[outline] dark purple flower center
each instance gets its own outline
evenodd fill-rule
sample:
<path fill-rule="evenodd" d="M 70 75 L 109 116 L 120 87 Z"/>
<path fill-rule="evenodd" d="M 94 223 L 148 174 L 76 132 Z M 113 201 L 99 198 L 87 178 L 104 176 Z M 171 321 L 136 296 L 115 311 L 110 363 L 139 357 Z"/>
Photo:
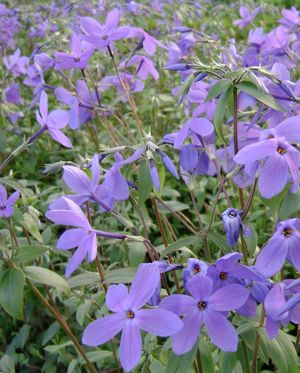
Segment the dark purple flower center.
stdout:
<path fill-rule="evenodd" d="M 134 312 L 130 311 L 127 312 L 127 316 L 129 319 L 133 319 L 135 316 Z"/>
<path fill-rule="evenodd" d="M 106 33 L 102 38 L 103 40 L 107 40 L 108 39 L 108 35 Z"/>
<path fill-rule="evenodd" d="M 201 270 L 200 266 L 197 264 L 193 267 L 193 272 L 192 270 L 193 274 L 196 274 L 200 272 Z"/>
<path fill-rule="evenodd" d="M 198 308 L 201 310 L 203 310 L 207 307 L 207 303 L 204 301 L 200 301 L 198 304 Z"/>
<path fill-rule="evenodd" d="M 5 206 L 0 206 L 0 210 L 4 211 L 5 210 Z"/>
<path fill-rule="evenodd" d="M 236 212 L 235 211 L 231 211 L 229 214 L 230 217 L 236 217 Z"/>
<path fill-rule="evenodd" d="M 279 146 L 277 149 L 277 151 L 280 155 L 284 155 L 287 151 L 287 150 Z"/>
<path fill-rule="evenodd" d="M 283 230 L 282 234 L 286 237 L 290 237 L 292 235 L 293 231 L 293 229 L 289 228 L 287 228 Z"/>
<path fill-rule="evenodd" d="M 221 280 L 226 280 L 228 276 L 226 272 L 220 272 L 219 277 Z"/>

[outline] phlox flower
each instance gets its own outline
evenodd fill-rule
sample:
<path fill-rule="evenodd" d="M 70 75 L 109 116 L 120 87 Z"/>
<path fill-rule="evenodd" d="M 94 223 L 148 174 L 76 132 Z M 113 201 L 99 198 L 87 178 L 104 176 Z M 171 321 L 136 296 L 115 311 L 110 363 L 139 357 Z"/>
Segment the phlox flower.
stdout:
<path fill-rule="evenodd" d="M 258 7 L 254 9 L 254 11 L 244 6 L 241 6 L 239 11 L 241 18 L 241 19 L 235 21 L 232 23 L 236 25 L 241 29 L 247 27 L 255 18 L 261 11 L 262 9 L 262 7 Z"/>
<path fill-rule="evenodd" d="M 182 271 L 182 276 L 184 288 L 187 289 L 187 284 L 190 279 L 194 276 L 198 274 L 203 275 L 201 276 L 206 276 L 208 268 L 208 265 L 204 262 L 195 258 L 189 258 L 187 264 L 186 268 Z"/>
<path fill-rule="evenodd" d="M 72 33 L 70 44 L 72 53 L 68 54 L 63 52 L 55 52 L 55 65 L 56 69 L 70 69 L 74 68 L 79 69 L 83 69 L 87 66 L 88 62 L 94 51 L 94 47 L 89 44 L 89 46 L 85 48 L 80 38 L 80 36 L 75 33 Z"/>
<path fill-rule="evenodd" d="M 106 296 L 106 302 L 108 309 L 114 313 L 91 322 L 84 331 L 82 340 L 85 345 L 92 346 L 96 346 L 107 342 L 120 332 L 122 332 L 119 351 L 121 364 L 126 371 L 130 371 L 138 364 L 142 351 L 142 339 L 140 330 L 162 337 L 173 335 L 179 331 L 182 326 L 182 322 L 178 316 L 171 312 L 166 310 L 156 308 L 152 309 L 142 309 L 155 292 L 156 286 L 160 279 L 160 272 L 157 266 L 152 264 L 141 264 L 136 274 L 129 291 L 127 287 L 122 284 L 110 286 Z"/>
<path fill-rule="evenodd" d="M 44 131 L 46 131 L 50 134 L 53 139 L 61 144 L 66 147 L 72 147 L 70 139 L 61 132 L 60 129 L 66 126 L 69 120 L 69 115 L 67 111 L 61 110 L 54 110 L 48 114 L 48 97 L 44 90 L 41 94 L 40 99 L 39 111 L 36 111 L 36 118 L 38 122 L 42 127 L 39 134 Z M 38 132 L 35 134 L 37 135 L 32 137 L 29 141 L 32 143 L 37 136 Z"/>
<path fill-rule="evenodd" d="M 256 267 L 259 272 L 266 277 L 272 276 L 281 270 L 281 269 L 286 259 L 295 266 L 298 272 L 300 269 L 300 219 L 296 218 L 292 218 L 278 223 L 276 227 L 276 231 L 266 245 L 261 250 L 257 257 L 256 263 Z"/>
<path fill-rule="evenodd" d="M 102 50 L 110 46 L 113 42 L 126 37 L 129 31 L 127 27 L 118 27 L 120 17 L 120 13 L 117 9 L 113 9 L 107 16 L 105 25 L 101 24 L 94 19 L 90 17 L 82 17 L 80 23 L 82 31 L 84 32 L 83 39 L 95 46 L 97 49 Z"/>
<path fill-rule="evenodd" d="M 7 198 L 7 192 L 3 185 L 1 183 L 0 185 L 0 218 L 3 217 L 10 218 L 13 214 L 14 210 L 13 206 L 16 202 L 20 196 L 20 192 L 16 191 L 13 193 Z"/>
<path fill-rule="evenodd" d="M 89 262 L 93 261 L 96 257 L 97 253 L 97 236 L 120 239 L 125 239 L 127 235 L 96 230 L 91 226 L 86 216 L 77 204 L 70 199 L 62 197 L 58 202 L 51 205 L 51 209 L 47 211 L 46 216 L 47 218 L 57 224 L 67 226 L 71 226 L 75 227 L 64 232 L 60 237 L 57 243 L 57 248 L 60 250 L 67 250 L 77 248 L 75 251 L 66 268 L 66 276 L 69 277 L 87 256 Z"/>
<path fill-rule="evenodd" d="M 295 286 L 299 285 L 299 281 L 297 279 L 296 281 L 284 280 L 285 281 L 275 284 L 267 295 L 264 303 L 266 314 L 266 330 L 267 334 L 270 339 L 276 337 L 281 324 L 286 327 L 289 323 L 291 321 L 297 324 L 300 322 L 300 307 L 299 286 L 295 292 Z"/>
<path fill-rule="evenodd" d="M 296 127 L 296 119 L 290 118 L 278 124 L 274 129 L 267 130 L 263 133 L 267 138 L 247 146 L 240 150 L 234 157 L 234 161 L 240 164 L 244 164 L 248 168 L 256 162 L 260 163 L 262 166 L 259 176 L 258 183 L 258 188 L 262 196 L 266 198 L 271 198 L 281 192 L 287 183 L 292 179 L 292 192 L 298 188 L 299 180 L 298 170 L 300 165 L 299 151 L 289 143 L 292 141 L 298 141 L 300 134 Z"/>
<path fill-rule="evenodd" d="M 214 344 L 224 351 L 236 351 L 238 340 L 237 334 L 233 326 L 224 315 L 224 312 L 232 310 L 240 307 L 245 303 L 249 296 L 249 291 L 241 285 L 233 284 L 224 287 L 213 292 L 213 282 L 210 278 L 197 274 L 187 284 L 188 291 L 191 295 L 174 294 L 163 299 L 160 304 L 160 308 L 171 311 L 179 315 L 183 316 L 183 328 L 172 337 L 172 348 L 175 354 L 181 355 L 191 350 L 197 341 L 202 325 L 204 324 L 208 334 Z"/>
<path fill-rule="evenodd" d="M 250 266 L 243 265 L 238 262 L 242 257 L 242 254 L 236 252 L 232 252 L 227 254 L 220 258 L 216 260 L 214 264 L 209 266 L 207 273 L 207 276 L 213 280 L 214 286 L 214 290 L 227 285 L 234 283 L 242 283 L 245 279 L 249 280 L 258 281 L 264 281 L 264 279 L 261 275 L 257 273 L 255 268 Z"/>
<path fill-rule="evenodd" d="M 244 236 L 250 236 L 251 232 L 250 228 L 246 226 L 247 225 L 242 222 L 242 211 L 240 211 L 234 208 L 229 208 L 222 213 L 222 217 L 224 228 L 226 235 L 227 244 L 230 246 L 235 246 L 237 245 L 239 236 L 241 231 L 246 235 Z"/>

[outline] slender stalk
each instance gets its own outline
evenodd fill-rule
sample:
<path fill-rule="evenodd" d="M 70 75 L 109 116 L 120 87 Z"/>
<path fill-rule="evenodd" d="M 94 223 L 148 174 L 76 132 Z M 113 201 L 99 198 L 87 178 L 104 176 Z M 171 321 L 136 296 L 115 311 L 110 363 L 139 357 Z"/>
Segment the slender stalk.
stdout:
<path fill-rule="evenodd" d="M 203 225 L 199 210 L 196 201 L 196 197 L 194 191 L 195 190 L 190 190 L 190 194 L 193 206 L 194 209 L 199 223 L 200 229 L 201 230 L 203 229 Z M 206 235 L 204 235 L 204 240 L 203 238 L 204 244 L 204 250 L 208 261 L 211 262 L 211 257 L 208 245 L 208 241 Z"/>
<path fill-rule="evenodd" d="M 257 330 L 255 342 L 255 346 L 253 356 L 252 364 L 252 368 L 251 372 L 254 373 L 258 372 L 257 371 L 257 363 L 259 347 L 260 339 L 260 335 L 258 330 Z M 265 318 L 265 309 L 263 305 L 262 304 L 262 309 L 260 321 L 258 327 L 259 328 L 263 327 Z"/>
<path fill-rule="evenodd" d="M 71 340 L 73 343 L 79 355 L 81 355 L 84 360 L 85 361 L 88 372 L 93 373 L 97 373 L 97 371 L 91 363 L 88 358 L 78 341 L 65 321 L 50 304 L 47 300 L 31 281 L 27 278 L 26 277 L 26 281 L 28 285 L 37 297 L 44 305 L 54 317 Z"/>
<path fill-rule="evenodd" d="M 202 363 L 201 361 L 201 357 L 199 348 L 198 346 L 196 357 L 198 367 L 199 373 L 203 373 Z"/>
<path fill-rule="evenodd" d="M 243 340 L 241 343 L 244 360 L 245 366 L 245 373 L 250 373 L 249 357 L 248 352 L 247 346 L 245 342 Z"/>
<path fill-rule="evenodd" d="M 237 97 L 237 88 L 235 87 L 233 87 L 233 101 L 234 111 L 233 116 L 234 122 L 233 120 L 234 127 L 234 131 L 233 135 L 234 139 L 234 155 L 236 155 L 237 154 L 239 150 L 238 143 L 238 116 Z M 244 201 L 243 190 L 241 189 L 239 189 L 239 195 L 240 205 L 241 209 L 244 209 Z"/>
<path fill-rule="evenodd" d="M 250 194 L 243 211 L 242 216 L 243 221 L 246 217 L 251 207 L 255 193 L 257 185 L 258 179 L 259 178 L 256 178 L 252 188 Z"/>
<path fill-rule="evenodd" d="M 165 247 L 166 249 L 169 245 L 165 230 L 161 219 L 161 215 L 159 212 L 157 205 L 157 201 L 153 198 L 151 199 L 154 212 L 159 228 L 163 241 Z M 177 276 L 175 271 L 172 271 L 173 276 L 176 287 L 177 293 L 180 293 L 180 288 Z M 172 257 L 169 255 L 168 254 L 168 258 L 170 262 L 172 261 Z"/>

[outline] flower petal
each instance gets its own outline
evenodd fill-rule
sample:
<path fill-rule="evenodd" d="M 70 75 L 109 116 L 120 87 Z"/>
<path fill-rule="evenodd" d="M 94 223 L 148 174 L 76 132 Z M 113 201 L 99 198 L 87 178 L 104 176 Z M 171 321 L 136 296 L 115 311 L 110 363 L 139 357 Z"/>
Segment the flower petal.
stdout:
<path fill-rule="evenodd" d="M 241 307 L 247 300 L 250 294 L 249 290 L 240 285 L 232 284 L 233 285 L 228 285 L 221 288 L 214 292 L 208 299 L 208 307 L 216 311 L 229 311 Z"/>
<path fill-rule="evenodd" d="M 66 267 L 65 273 L 67 278 L 78 268 L 81 263 L 85 258 L 88 252 L 89 246 L 88 248 L 87 242 L 87 238 L 89 237 L 84 237 L 80 242 L 78 247 L 69 261 Z"/>
<path fill-rule="evenodd" d="M 136 312 L 135 319 L 139 328 L 149 333 L 159 336 L 164 337 L 168 336 L 173 335 L 179 331 L 183 326 L 182 322 L 178 316 L 171 312 L 163 309 L 144 309 Z"/>
<path fill-rule="evenodd" d="M 287 182 L 288 176 L 288 165 L 284 157 L 275 154 L 268 158 L 263 167 L 259 177 L 258 188 L 262 196 L 266 198 L 271 198 L 281 192 L 285 186 Z"/>
<path fill-rule="evenodd" d="M 188 282 L 187 285 L 187 289 L 190 294 L 195 298 L 198 300 L 203 300 L 203 301 L 207 300 L 210 295 L 212 291 L 213 285 L 213 281 L 208 277 L 203 276 L 199 273 L 191 278 Z"/>
<path fill-rule="evenodd" d="M 84 331 L 82 339 L 83 344 L 94 347 L 99 345 L 105 343 L 111 339 L 122 330 L 126 322 L 126 318 L 125 314 L 113 314 L 96 320 L 92 322 L 88 325 Z"/>
<path fill-rule="evenodd" d="M 91 188 L 90 187 L 91 182 L 90 181 L 88 177 L 85 173 L 85 172 L 78 168 L 73 166 L 64 166 L 63 169 L 64 170 L 63 175 L 63 179 L 65 183 L 69 188 L 75 192 L 82 194 L 88 194 Z"/>
<path fill-rule="evenodd" d="M 261 250 L 257 257 L 256 263 L 256 267 L 257 271 L 266 277 L 270 277 L 279 272 L 283 265 L 287 255 L 288 251 L 288 239 L 282 235 L 275 238 L 270 239 L 266 246 Z"/>
<path fill-rule="evenodd" d="M 190 312 L 197 307 L 197 303 L 198 303 L 193 297 L 186 295 L 178 294 L 174 294 L 165 298 L 160 302 L 159 307 L 172 312 L 180 316 Z"/>
<path fill-rule="evenodd" d="M 195 309 L 195 310 L 187 315 L 183 320 L 183 326 L 181 330 L 176 334 L 172 338 L 172 349 L 175 354 L 180 355 L 185 353 L 191 350 L 196 343 L 198 338 L 203 321 L 203 313 L 199 309 Z"/>
<path fill-rule="evenodd" d="M 128 292 L 128 287 L 123 284 L 120 284 L 116 285 L 111 285 L 108 289 L 106 296 L 106 303 L 109 309 L 114 312 L 120 312 L 124 311 L 124 304 L 127 300 Z"/>
<path fill-rule="evenodd" d="M 234 161 L 240 164 L 248 164 L 264 158 L 270 155 L 275 153 L 277 148 L 277 141 L 273 139 L 269 139 L 267 140 L 259 141 L 259 142 L 249 145 L 243 148 L 237 153 L 233 159 L 234 159 Z"/>
<path fill-rule="evenodd" d="M 236 331 L 233 326 L 226 318 L 222 313 L 211 310 L 206 310 L 204 313 L 204 321 L 206 328 L 208 334 L 214 344 L 222 350 L 228 352 L 233 352 L 237 350 L 238 337 Z"/>
<path fill-rule="evenodd" d="M 86 235 L 86 231 L 84 229 L 80 228 L 74 228 L 76 229 L 71 229 L 64 232 L 60 237 L 57 243 L 56 247 L 60 250 L 66 250 L 71 249 L 77 247 L 81 239 Z"/>
<path fill-rule="evenodd" d="M 142 341 L 141 334 L 138 328 L 132 320 L 128 320 L 125 324 L 123 330 L 120 345 L 120 359 L 122 367 L 127 371 L 129 371 L 134 368 L 137 364 L 141 356 L 142 350 Z"/>
<path fill-rule="evenodd" d="M 52 137 L 53 139 L 61 144 L 66 147 L 70 148 L 74 147 L 73 146 L 70 139 L 59 130 L 58 129 L 50 128 L 49 127 L 48 132 Z"/>
<path fill-rule="evenodd" d="M 20 195 L 20 193 L 21 192 L 17 191 L 13 193 L 12 193 L 8 199 L 7 200 L 6 206 L 7 204 L 7 206 L 11 206 L 15 204 L 15 202 L 19 199 Z"/>
<path fill-rule="evenodd" d="M 151 298 L 160 282 L 160 273 L 158 267 L 154 264 L 141 264 L 138 269 L 131 286 L 128 297 L 128 304 L 132 309 L 134 311 L 140 308 Z"/>

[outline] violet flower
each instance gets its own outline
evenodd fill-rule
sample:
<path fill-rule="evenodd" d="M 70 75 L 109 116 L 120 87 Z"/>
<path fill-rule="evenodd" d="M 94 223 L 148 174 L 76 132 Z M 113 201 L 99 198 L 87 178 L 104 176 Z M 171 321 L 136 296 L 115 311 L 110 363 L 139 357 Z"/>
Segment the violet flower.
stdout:
<path fill-rule="evenodd" d="M 169 296 L 163 299 L 160 304 L 160 308 L 171 311 L 183 317 L 183 328 L 176 334 L 172 338 L 172 348 L 175 354 L 181 355 L 191 350 L 196 343 L 203 323 L 206 328 L 207 332 L 213 343 L 223 351 L 237 351 L 238 336 L 233 326 L 224 315 L 224 311 L 229 311 L 240 307 L 245 303 L 249 296 L 249 291 L 242 286 L 235 284 L 229 285 L 215 291 L 213 291 L 213 281 L 209 278 L 198 274 L 191 279 L 187 284 L 187 288 L 191 296 L 178 294 Z"/>
<path fill-rule="evenodd" d="M 284 121 L 272 130 L 266 130 L 270 133 L 270 131 L 282 134 L 286 131 L 287 137 L 277 137 L 264 139 L 256 143 L 247 146 L 242 149 L 235 155 L 234 160 L 238 163 L 249 167 L 254 163 L 258 161 L 263 164 L 259 175 L 258 188 L 262 196 L 266 198 L 271 198 L 281 192 L 289 180 L 289 172 L 293 181 L 292 191 L 294 191 L 298 188 L 299 180 L 298 169 L 300 165 L 299 151 L 285 140 L 290 141 L 290 137 L 295 139 L 299 138 L 300 132 L 294 126 L 286 127 Z"/>
<path fill-rule="evenodd" d="M 21 56 L 21 50 L 18 48 L 13 54 L 8 57 L 3 57 L 3 60 L 4 64 L 9 71 L 16 77 L 26 74 L 29 62 L 29 58 L 24 56 Z"/>
<path fill-rule="evenodd" d="M 242 222 L 242 212 L 234 208 L 229 208 L 222 213 L 222 218 L 226 235 L 227 244 L 230 246 L 235 246 L 237 245 L 239 236 L 241 231 L 246 235 L 244 236 L 249 236 L 251 235 L 251 231 L 249 227 L 247 227 L 247 225 Z"/>
<path fill-rule="evenodd" d="M 266 245 L 261 250 L 257 257 L 256 263 L 256 267 L 259 272 L 266 277 L 271 277 L 281 270 L 281 269 L 286 259 L 295 266 L 298 272 L 300 269 L 300 253 L 299 249 L 300 241 L 300 219 L 296 218 L 292 218 L 284 221 L 279 222 L 276 226 L 276 231 Z"/>
<path fill-rule="evenodd" d="M 286 327 L 289 323 L 291 321 L 297 324 L 300 322 L 300 309 L 299 298 L 296 294 L 293 298 L 292 296 L 293 292 L 292 288 L 293 284 L 288 279 L 283 282 L 275 284 L 266 297 L 264 304 L 266 313 L 266 330 L 267 334 L 270 339 L 275 338 L 281 325 L 281 324 Z"/>
<path fill-rule="evenodd" d="M 80 23 L 82 31 L 84 32 L 83 39 L 96 47 L 97 49 L 102 50 L 110 46 L 113 42 L 126 37 L 129 31 L 128 27 L 118 27 L 120 15 L 119 11 L 117 9 L 113 9 L 107 16 L 105 25 L 102 25 L 94 19 L 90 17 L 82 17 Z"/>
<path fill-rule="evenodd" d="M 72 146 L 70 139 L 61 132 L 60 129 L 66 126 L 69 120 L 69 115 L 67 111 L 61 110 L 55 110 L 48 114 L 48 97 L 44 90 L 41 94 L 40 100 L 39 111 L 36 111 L 36 118 L 38 122 L 42 128 L 34 135 L 29 139 L 29 143 L 33 142 L 42 132 L 46 131 L 50 134 L 53 139 L 63 145 L 63 146 L 71 148 Z"/>
<path fill-rule="evenodd" d="M 5 98 L 6 101 L 10 103 L 12 103 L 16 105 L 23 104 L 23 100 L 21 96 L 20 95 L 19 88 L 19 84 L 17 83 L 12 83 L 11 85 L 4 90 Z"/>
<path fill-rule="evenodd" d="M 55 52 L 55 65 L 56 69 L 70 69 L 74 68 L 79 69 L 83 69 L 87 66 L 88 62 L 94 51 L 94 47 L 89 44 L 86 48 L 82 42 L 80 36 L 74 33 L 72 33 L 70 44 L 72 53 L 68 54 L 63 52 Z"/>
<path fill-rule="evenodd" d="M 261 275 L 257 273 L 254 267 L 242 265 L 238 261 L 242 258 L 242 254 L 236 252 L 232 252 L 227 254 L 220 258 L 216 260 L 216 262 L 208 268 L 207 275 L 213 280 L 215 289 L 219 288 L 232 283 L 241 283 L 246 279 L 256 281 L 264 281 L 264 279 Z"/>
<path fill-rule="evenodd" d="M 151 59 L 148 58 L 144 56 L 139 55 L 135 55 L 127 61 L 126 64 L 123 61 L 120 65 L 121 68 L 124 68 L 125 66 L 129 67 L 133 65 L 137 64 L 136 73 L 139 78 L 143 80 L 145 80 L 151 75 L 155 81 L 159 78 L 159 74 L 154 65 Z"/>
<path fill-rule="evenodd" d="M 129 293 L 126 286 L 122 284 L 110 286 L 106 296 L 106 304 L 113 314 L 98 319 L 89 324 L 84 331 L 82 340 L 85 345 L 92 346 L 96 346 L 107 342 L 120 332 L 122 331 L 120 346 L 120 361 L 123 368 L 128 372 L 137 365 L 140 359 L 142 351 L 142 339 L 140 329 L 152 334 L 163 337 L 173 335 L 181 329 L 182 325 L 182 321 L 174 313 L 161 309 L 142 309 L 152 296 L 156 288 L 156 284 L 160 281 L 160 273 L 156 265 L 148 264 L 140 265 L 130 288 Z"/>
<path fill-rule="evenodd" d="M 67 226 L 72 226 L 77 228 L 70 229 L 64 232 L 60 237 L 57 243 L 57 248 L 60 250 L 67 250 L 77 248 L 66 267 L 66 277 L 69 277 L 79 266 L 86 256 L 89 262 L 93 261 L 96 257 L 97 253 L 97 236 L 109 238 L 126 239 L 127 235 L 96 230 L 91 226 L 86 216 L 77 204 L 68 198 L 63 197 L 58 201 L 57 208 L 55 203 L 51 204 L 51 209 L 47 211 L 46 216 L 47 218 L 57 224 Z"/>
<path fill-rule="evenodd" d="M 7 192 L 3 185 L 1 183 L 0 185 L 0 218 L 3 217 L 10 218 L 13 214 L 14 210 L 13 206 L 16 202 L 20 196 L 20 192 L 16 191 L 13 193 L 7 198 Z"/>
<path fill-rule="evenodd" d="M 189 258 L 187 262 L 187 266 L 186 267 L 182 272 L 182 276 L 184 288 L 187 290 L 187 284 L 190 279 L 194 276 L 198 274 L 201 274 L 202 276 L 206 276 L 208 268 L 208 265 L 204 262 L 200 260 L 193 258 Z"/>
<path fill-rule="evenodd" d="M 240 12 L 241 19 L 234 21 L 233 24 L 237 25 L 240 29 L 247 27 L 255 18 L 261 11 L 262 9 L 262 7 L 256 7 L 254 11 L 244 6 L 242 6 L 241 5 L 239 13 Z"/>

